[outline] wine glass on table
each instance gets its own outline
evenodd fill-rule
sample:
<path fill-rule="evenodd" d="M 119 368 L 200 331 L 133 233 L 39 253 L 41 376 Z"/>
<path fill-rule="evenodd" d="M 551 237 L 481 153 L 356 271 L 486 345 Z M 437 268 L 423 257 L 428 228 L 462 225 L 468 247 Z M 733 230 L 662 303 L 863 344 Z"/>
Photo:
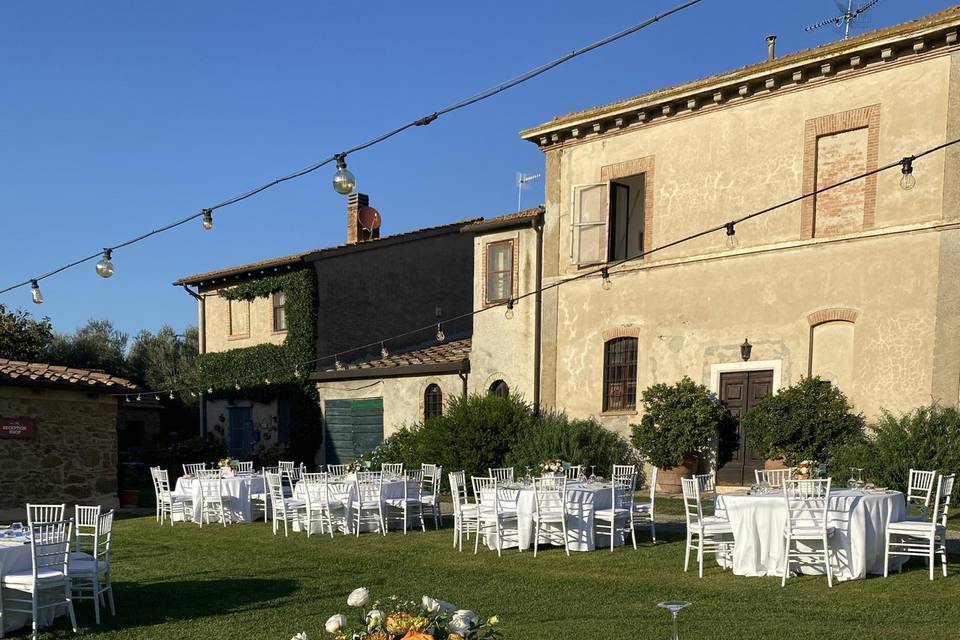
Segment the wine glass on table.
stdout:
<path fill-rule="evenodd" d="M 850 467 L 851 475 L 847 483 L 848 489 L 856 489 L 857 482 L 856 475 L 856 467 Z"/>
<path fill-rule="evenodd" d="M 678 623 L 678 618 L 679 612 L 691 604 L 690 602 L 672 600 L 659 603 L 658 606 L 667 609 L 672 615 L 673 626 L 672 633 L 672 640 L 679 640 Z"/>

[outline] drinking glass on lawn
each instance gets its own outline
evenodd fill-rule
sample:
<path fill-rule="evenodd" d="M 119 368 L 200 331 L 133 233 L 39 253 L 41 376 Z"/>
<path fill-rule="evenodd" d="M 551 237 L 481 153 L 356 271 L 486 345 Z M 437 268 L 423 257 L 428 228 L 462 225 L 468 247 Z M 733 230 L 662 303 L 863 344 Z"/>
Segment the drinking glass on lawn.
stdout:
<path fill-rule="evenodd" d="M 690 605 L 690 602 L 680 601 L 664 601 L 666 602 L 659 603 L 658 606 L 666 609 L 672 614 L 673 620 L 672 640 L 679 640 L 678 623 L 678 615 L 680 611 Z"/>

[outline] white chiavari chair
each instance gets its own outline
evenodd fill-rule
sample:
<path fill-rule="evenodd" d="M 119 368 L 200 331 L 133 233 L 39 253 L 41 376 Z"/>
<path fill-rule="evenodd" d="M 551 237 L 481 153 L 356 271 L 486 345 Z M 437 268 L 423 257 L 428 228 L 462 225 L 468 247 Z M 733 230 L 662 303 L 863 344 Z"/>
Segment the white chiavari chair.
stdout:
<path fill-rule="evenodd" d="M 224 505 L 222 486 L 222 479 L 218 470 L 208 470 L 201 473 L 195 481 L 199 486 L 200 517 L 198 523 L 201 527 L 205 523 L 209 525 L 211 516 L 216 517 L 225 528 L 227 521 L 228 511 Z"/>
<path fill-rule="evenodd" d="M 943 576 L 947 576 L 946 538 L 948 512 L 956 474 L 946 476 L 940 475 L 937 480 L 929 521 L 906 520 L 898 522 L 888 522 L 886 528 L 885 560 L 884 577 L 888 576 L 889 560 L 890 556 L 910 556 L 927 558 L 930 580 L 934 580 L 935 555 L 939 552 Z"/>
<path fill-rule="evenodd" d="M 155 496 L 155 517 L 157 522 L 160 522 L 161 515 L 160 502 L 159 485 L 157 479 L 157 471 L 159 471 L 160 467 L 150 467 L 151 479 Z"/>
<path fill-rule="evenodd" d="M 354 481 L 355 495 L 351 497 L 351 509 L 354 520 L 353 524 L 355 535 L 359 537 L 361 526 L 364 522 L 373 522 L 377 524 L 379 532 L 385 537 L 387 530 L 384 514 L 384 506 L 382 494 L 382 472 L 357 472 Z"/>
<path fill-rule="evenodd" d="M 563 545 L 567 556 L 570 555 L 567 529 L 566 490 L 567 476 L 557 477 L 548 476 L 533 479 L 535 499 L 534 524 L 534 557 L 536 557 L 541 536 L 551 543 L 558 542 Z M 560 525 L 560 532 L 550 525 Z M 561 536 L 557 541 L 558 532 Z"/>
<path fill-rule="evenodd" d="M 630 476 L 636 477 L 637 473 L 636 465 L 629 464 L 627 465 L 614 464 L 611 478 Z"/>
<path fill-rule="evenodd" d="M 497 479 L 501 483 L 514 481 L 514 470 L 513 466 L 508 468 L 488 468 L 489 477 Z"/>
<path fill-rule="evenodd" d="M 251 493 L 250 498 L 253 512 L 262 512 L 265 523 L 269 522 L 271 509 L 270 506 L 270 494 L 266 484 L 265 474 L 268 472 L 275 473 L 279 472 L 278 467 L 263 467 L 260 472 L 263 479 L 262 490 Z"/>
<path fill-rule="evenodd" d="M 101 514 L 101 505 L 87 506 L 75 505 L 74 530 L 74 550 L 70 556 L 71 561 L 76 560 L 91 560 L 95 554 L 98 537 L 98 527 Z"/>
<path fill-rule="evenodd" d="M 198 471 L 206 470 L 206 463 L 194 463 L 190 464 L 182 464 L 183 471 L 183 475 L 188 476 L 195 476 Z"/>
<path fill-rule="evenodd" d="M 410 517 L 418 517 L 421 528 L 425 533 L 425 526 L 423 516 L 423 506 L 421 494 L 421 489 L 423 481 L 423 470 L 410 470 L 405 473 L 404 480 L 403 496 L 394 498 L 384 498 L 385 510 L 385 519 L 388 525 L 399 517 L 403 520 L 403 532 L 406 536 Z"/>
<path fill-rule="evenodd" d="M 110 562 L 114 512 L 98 515 L 93 557 L 81 559 L 71 557 L 69 565 L 69 573 L 74 600 L 93 599 L 96 624 L 100 624 L 100 607 L 105 594 L 111 615 L 115 616 L 115 607 L 112 589 L 111 567 Z"/>
<path fill-rule="evenodd" d="M 795 471 L 795 467 L 790 467 L 783 469 L 755 469 L 755 480 L 757 484 L 766 484 L 772 488 L 781 488 L 785 481 L 793 479 Z"/>
<path fill-rule="evenodd" d="M 301 495 L 305 505 L 301 515 L 301 527 L 305 529 L 308 538 L 312 533 L 314 524 L 318 524 L 321 536 L 325 533 L 327 527 L 329 526 L 330 535 L 333 536 L 333 528 L 329 518 L 329 507 L 326 486 L 326 473 L 303 473 L 296 490 L 298 500 Z"/>
<path fill-rule="evenodd" d="M 404 472 L 404 463 L 383 463 L 381 466 L 381 471 L 384 475 L 393 476 L 403 476 Z"/>
<path fill-rule="evenodd" d="M 832 587 L 832 564 L 830 560 L 831 552 L 829 538 L 835 533 L 835 528 L 828 525 L 828 514 L 831 479 L 785 480 L 782 486 L 787 509 L 787 523 L 784 533 L 786 540 L 786 554 L 781 586 L 784 586 L 790 571 L 791 559 L 802 565 L 824 564 L 829 587 Z M 819 549 L 813 548 L 817 542 L 821 543 Z"/>
<path fill-rule="evenodd" d="M 264 473 L 271 506 L 272 531 L 276 536 L 280 520 L 283 524 L 285 538 L 289 533 L 289 524 L 298 517 L 298 513 L 306 507 L 306 502 L 298 499 L 284 497 L 280 473 Z"/>
<path fill-rule="evenodd" d="M 503 494 L 503 489 L 499 486 L 500 480 L 493 474 L 496 469 L 490 469 L 491 477 L 472 477 L 474 495 L 478 505 L 478 524 L 475 542 L 475 555 L 478 551 L 481 536 L 492 533 L 495 537 L 495 541 L 498 557 L 502 555 L 502 549 L 505 536 L 513 530 L 519 546 L 519 531 L 515 501 L 507 500 Z M 513 468 L 509 469 L 512 477 Z"/>
<path fill-rule="evenodd" d="M 169 516 L 171 525 L 173 527 L 175 514 L 179 514 L 184 522 L 193 520 L 193 496 L 175 493 L 171 489 L 168 471 L 163 469 L 158 469 L 156 473 L 158 488 L 158 493 L 160 497 L 160 524 L 163 524 L 165 517 Z"/>
<path fill-rule="evenodd" d="M 632 523 L 634 527 L 648 525 L 651 538 L 653 544 L 656 544 L 655 511 L 655 505 L 656 487 L 658 472 L 658 468 L 654 465 L 649 480 L 649 501 L 641 501 L 635 502 L 632 514 Z"/>
<path fill-rule="evenodd" d="M 254 469 L 253 461 L 239 461 L 236 466 L 236 471 L 239 473 L 252 473 Z"/>
<path fill-rule="evenodd" d="M 633 512 L 636 477 L 633 475 L 614 478 L 611 483 L 611 508 L 596 510 L 594 514 L 595 523 L 594 528 L 596 533 L 609 534 L 610 551 L 613 551 L 617 534 L 621 532 L 626 540 L 626 535 L 629 531 L 632 542 L 633 548 L 637 549 L 635 530 L 633 526 Z"/>
<path fill-rule="evenodd" d="M 468 540 L 470 533 L 478 534 L 478 505 L 470 502 L 466 482 L 465 473 L 463 470 L 449 473 L 449 480 L 453 502 L 454 516 L 454 536 L 453 545 L 462 552 L 462 544 L 465 533 Z"/>
<path fill-rule="evenodd" d="M 435 525 L 435 529 L 439 529 L 439 525 L 442 520 L 442 515 L 440 507 L 440 486 L 442 478 L 442 466 L 433 464 L 421 464 L 422 475 L 421 494 L 421 501 L 424 507 L 429 508 L 433 516 Z"/>
<path fill-rule="evenodd" d="M 27 503 L 28 524 L 40 524 L 52 522 L 59 522 L 65 519 L 66 504 L 31 504 Z"/>
<path fill-rule="evenodd" d="M 37 638 L 40 611 L 45 609 L 67 607 L 74 633 L 78 632 L 70 585 L 69 562 L 72 523 L 68 521 L 30 524 L 32 567 L 27 570 L 6 572 L 0 578 L 0 589 L 7 588 L 7 592 L 0 600 L 0 625 L 5 614 L 14 613 L 29 614 L 32 619 L 32 638 Z"/>
<path fill-rule="evenodd" d="M 684 571 L 688 571 L 690 551 L 695 548 L 697 552 L 698 576 L 702 578 L 703 574 L 703 556 L 706 551 L 715 551 L 720 550 L 729 556 L 733 542 L 725 538 L 732 535 L 732 529 L 729 522 L 715 516 L 704 516 L 698 482 L 695 478 L 681 478 L 687 533 L 685 554 Z"/>
<path fill-rule="evenodd" d="M 328 472 L 330 476 L 338 477 L 342 477 L 348 474 L 350 465 L 348 464 L 328 464 L 327 466 Z"/>
<path fill-rule="evenodd" d="M 568 481 L 577 481 L 581 480 L 582 476 L 582 465 L 572 465 L 564 469 L 564 473 L 565 477 Z"/>
<path fill-rule="evenodd" d="M 909 472 L 907 493 L 905 497 L 906 501 L 907 515 L 906 520 L 927 521 L 929 514 L 929 507 L 937 474 L 936 470 L 919 470 L 911 468 Z M 914 513 L 915 509 L 919 513 Z"/>

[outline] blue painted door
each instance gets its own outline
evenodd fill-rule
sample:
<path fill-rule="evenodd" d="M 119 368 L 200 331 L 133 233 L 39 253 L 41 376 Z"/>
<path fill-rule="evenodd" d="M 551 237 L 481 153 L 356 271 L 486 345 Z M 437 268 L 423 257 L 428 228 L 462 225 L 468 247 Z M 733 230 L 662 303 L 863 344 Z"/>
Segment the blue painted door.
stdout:
<path fill-rule="evenodd" d="M 241 455 L 252 451 L 253 445 L 252 411 L 250 407 L 231 407 L 227 409 L 229 414 L 228 433 L 228 445 L 229 453 L 233 456 Z"/>

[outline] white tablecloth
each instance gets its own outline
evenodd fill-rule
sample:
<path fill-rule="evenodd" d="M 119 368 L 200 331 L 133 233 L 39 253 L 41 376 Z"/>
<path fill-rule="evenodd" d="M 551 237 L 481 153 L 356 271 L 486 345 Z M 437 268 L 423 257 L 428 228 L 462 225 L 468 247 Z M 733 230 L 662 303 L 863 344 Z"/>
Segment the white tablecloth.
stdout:
<path fill-rule="evenodd" d="M 843 489 L 832 491 L 829 498 L 828 525 L 837 528 L 829 542 L 833 551 L 833 576 L 840 580 L 862 579 L 868 574 L 883 574 L 883 567 L 886 523 L 889 513 L 893 522 L 904 518 L 905 512 L 904 495 L 898 491 L 882 495 Z M 785 529 L 787 521 L 786 503 L 782 493 L 763 495 L 721 495 L 717 497 L 717 508 L 725 510 L 732 526 L 735 543 L 732 571 L 737 575 L 750 576 L 782 575 L 786 553 Z M 823 568 L 802 567 L 804 573 L 823 573 Z M 900 563 L 891 559 L 892 568 L 897 568 Z"/>
<path fill-rule="evenodd" d="M 262 475 L 247 475 L 220 479 L 222 496 L 225 510 L 229 513 L 232 522 L 252 522 L 253 516 L 251 494 L 264 493 L 264 481 Z M 193 516 L 194 522 L 199 522 L 202 510 L 200 502 L 200 487 L 195 478 L 182 477 L 177 480 L 175 488 L 176 493 L 193 496 Z"/>
<path fill-rule="evenodd" d="M 567 530 L 568 548 L 572 551 L 592 551 L 598 546 L 609 546 L 609 539 L 606 534 L 594 535 L 594 514 L 596 510 L 609 509 L 612 503 L 611 487 L 604 485 L 591 486 L 569 483 L 566 490 Z M 515 500 L 518 516 L 518 531 L 519 547 L 523 549 L 530 549 L 533 545 L 535 502 L 535 494 L 532 486 L 517 489 L 501 488 L 501 506 L 511 505 Z M 496 548 L 496 533 L 487 533 L 484 542 L 491 550 Z M 504 536 L 502 548 L 512 548 L 518 545 L 511 534 Z M 557 539 L 558 535 L 541 534 L 540 544 L 546 544 Z M 617 535 L 614 541 L 615 546 L 623 545 L 623 535 Z M 550 529 L 559 530 L 560 524 L 549 524 Z"/>
<path fill-rule="evenodd" d="M 351 500 L 357 497 L 356 484 L 352 477 L 348 475 L 340 482 L 329 482 L 332 501 L 336 495 L 347 510 L 347 533 L 352 533 L 353 513 L 350 504 Z M 384 479 L 381 488 L 381 500 L 400 499 L 404 498 L 404 480 L 399 478 Z M 307 484 L 301 480 L 295 487 L 293 495 L 294 499 L 305 500 L 305 494 L 307 490 Z M 313 484 L 309 487 L 312 504 L 317 504 L 321 501 L 320 489 L 322 485 Z M 375 526 L 370 523 L 363 523 L 361 531 L 375 530 Z M 311 534 L 319 532 L 319 523 L 315 522 L 311 526 Z M 299 522 L 294 522 L 294 531 L 300 531 Z M 386 506 L 384 506 L 384 513 L 386 516 Z"/>
<path fill-rule="evenodd" d="M 24 544 L 20 542 L 12 542 L 0 541 L 0 574 L 17 571 L 29 571 L 32 567 L 32 556 L 30 544 Z M 4 613 L 2 623 L 4 632 L 9 632 L 22 627 L 31 627 L 31 618 L 29 614 L 11 613 Z M 48 626 L 52 624 L 56 615 L 66 615 L 66 607 L 54 609 L 50 608 L 41 610 L 39 614 L 39 626 Z M 3 597 L 16 595 L 21 598 L 25 597 L 26 592 L 15 594 L 9 589 L 4 589 Z M 23 607 L 19 603 L 17 607 Z"/>

